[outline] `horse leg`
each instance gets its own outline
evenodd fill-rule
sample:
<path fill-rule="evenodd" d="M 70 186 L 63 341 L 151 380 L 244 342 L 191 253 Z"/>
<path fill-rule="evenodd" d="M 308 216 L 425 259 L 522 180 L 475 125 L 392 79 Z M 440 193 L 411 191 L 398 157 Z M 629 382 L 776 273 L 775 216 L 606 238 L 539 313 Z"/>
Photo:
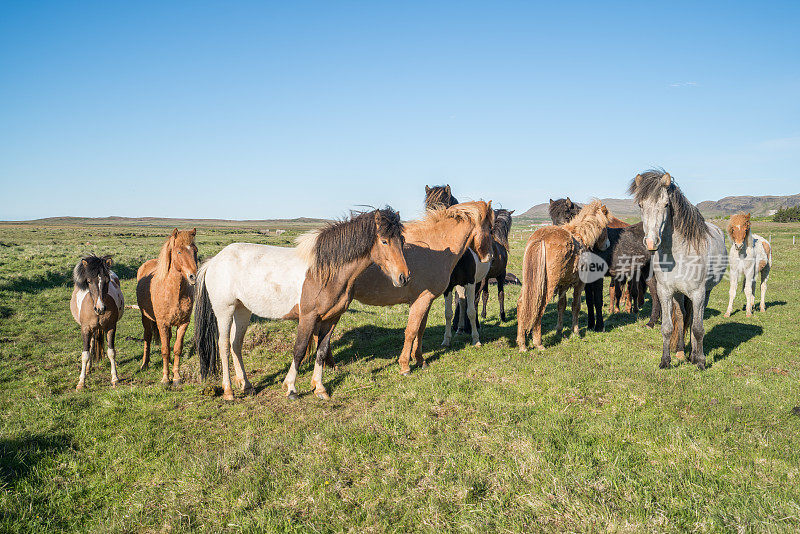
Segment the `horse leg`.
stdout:
<path fill-rule="evenodd" d="M 452 330 L 453 312 L 452 307 L 453 293 L 452 290 L 444 295 L 445 307 L 445 330 L 444 337 L 441 347 L 449 347 L 452 339 Z"/>
<path fill-rule="evenodd" d="M 222 366 L 222 371 L 223 399 L 230 401 L 234 400 L 231 384 L 229 364 L 231 332 L 234 311 L 233 307 L 227 307 L 217 315 L 218 331 L 219 336 L 218 339 L 219 355 Z"/>
<path fill-rule="evenodd" d="M 556 331 L 558 335 L 562 335 L 563 325 L 563 315 L 566 308 L 567 301 L 566 298 L 566 292 L 564 292 L 559 294 L 557 309 L 558 309 L 558 315 L 557 326 Z"/>
<path fill-rule="evenodd" d="M 429 310 L 432 299 L 428 297 L 420 297 L 411 306 L 409 312 L 409 317 L 405 333 L 404 344 L 398 361 L 401 375 L 406 376 L 410 375 L 410 358 L 414 343 L 419 334 L 420 327 Z"/>
<path fill-rule="evenodd" d="M 163 384 L 169 384 L 169 371 L 170 349 L 171 326 L 163 324 L 157 324 L 161 343 L 161 349 L 163 364 L 163 372 L 161 382 Z"/>
<path fill-rule="evenodd" d="M 594 330 L 596 323 L 595 315 L 595 311 L 592 304 L 594 300 L 594 293 L 593 295 L 594 287 L 592 284 L 585 284 L 585 294 L 587 305 L 588 325 L 588 329 Z M 558 332 L 561 333 L 561 323 L 559 322 Z M 559 300 L 559 313 L 561 313 L 561 303 Z M 566 300 L 563 307 L 566 308 Z"/>
<path fill-rule="evenodd" d="M 299 367 L 307 351 L 311 338 L 318 326 L 319 322 L 319 317 L 314 309 L 313 311 L 302 314 L 299 318 L 296 341 L 293 352 L 293 359 L 289 370 L 284 380 L 283 385 L 287 392 L 288 399 L 297 399 L 298 396 L 295 383 Z"/>
<path fill-rule="evenodd" d="M 189 324 L 189 322 L 179 325 L 176 329 L 176 334 L 175 343 L 173 349 L 173 357 L 172 380 L 173 386 L 179 386 L 181 383 L 181 377 L 179 372 L 180 360 L 184 337 Z"/>
<path fill-rule="evenodd" d="M 427 323 L 429 312 L 429 308 L 425 313 L 425 314 L 420 324 L 419 331 L 415 341 L 413 349 L 416 365 L 423 369 L 427 369 L 427 364 L 423 356 L 422 342 Z"/>
<path fill-rule="evenodd" d="M 572 316 L 572 329 L 573 335 L 579 335 L 579 324 L 578 322 L 581 305 L 581 294 L 583 290 L 580 283 L 573 289 Z M 596 286 L 592 292 L 602 294 Z M 602 322 L 602 315 L 598 313 L 598 317 Z M 564 302 L 566 305 L 566 295 L 564 298 Z"/>
<path fill-rule="evenodd" d="M 756 280 L 755 275 L 754 269 L 748 269 L 745 275 L 745 284 L 744 291 L 746 298 L 746 317 L 752 317 L 752 311 L 754 304 L 754 288 Z"/>
<path fill-rule="evenodd" d="M 481 346 L 480 342 L 477 321 L 477 312 L 475 304 L 475 284 L 469 284 L 465 287 L 466 297 L 467 317 L 468 317 L 471 329 L 473 346 Z"/>
<path fill-rule="evenodd" d="M 323 372 L 325 359 L 330 347 L 330 342 L 333 330 L 336 324 L 336 320 L 329 320 L 320 324 L 319 331 L 319 337 L 314 368 L 311 385 L 314 389 L 314 394 L 319 398 L 323 400 L 330 400 L 329 394 L 323 384 Z"/>
<path fill-rule="evenodd" d="M 616 277 L 613 277 L 610 284 L 609 289 L 609 300 L 610 298 L 609 307 L 609 315 L 613 315 L 615 312 L 614 306 L 615 304 L 619 289 L 619 283 Z"/>
<path fill-rule="evenodd" d="M 630 312 L 637 316 L 639 311 L 639 284 L 635 279 L 631 279 L 627 281 L 628 291 L 631 301 L 631 308 Z"/>
<path fill-rule="evenodd" d="M 506 317 L 504 307 L 504 293 L 505 273 L 502 273 L 501 278 L 497 278 L 498 300 L 500 312 L 500 318 L 501 322 L 506 322 Z M 484 302 L 484 310 L 485 312 L 486 301 L 488 298 L 488 282 L 487 282 L 485 295 Z"/>
<path fill-rule="evenodd" d="M 656 280 L 654 276 L 651 276 L 646 282 L 647 287 L 651 295 L 651 314 L 649 322 L 645 326 L 649 328 L 653 328 L 660 317 L 661 311 L 661 305 L 658 293 Z"/>
<path fill-rule="evenodd" d="M 739 274 L 737 270 L 732 267 L 730 270 L 730 278 L 729 301 L 728 306 L 726 311 L 723 317 L 729 318 L 733 310 L 733 304 L 736 294 L 738 283 Z"/>
<path fill-rule="evenodd" d="M 766 264 L 761 271 L 761 288 L 760 309 L 761 313 L 766 311 L 765 301 L 765 297 L 767 288 L 767 283 L 769 276 L 770 269 L 770 265 Z"/>
<path fill-rule="evenodd" d="M 142 313 L 141 317 L 144 333 L 144 352 L 142 362 L 140 368 L 141 372 L 149 367 L 152 335 L 155 323 L 148 318 Z"/>
<path fill-rule="evenodd" d="M 625 303 L 625 309 L 626 313 L 631 313 L 632 305 L 632 296 L 631 296 L 629 284 L 624 281 L 621 282 L 622 292 L 622 298 Z"/>
<path fill-rule="evenodd" d="M 695 293 L 691 300 L 693 317 L 691 330 L 692 334 L 692 357 L 691 361 L 696 364 L 700 370 L 704 370 L 706 362 L 703 346 L 704 331 L 703 320 L 705 305 L 709 295 L 703 287 L 701 290 Z"/>
<path fill-rule="evenodd" d="M 672 312 L 673 300 L 673 295 L 671 290 L 665 289 L 660 284 L 658 287 L 658 296 L 661 306 L 661 330 L 663 342 L 662 351 L 662 358 L 659 367 L 662 369 L 668 369 L 671 365 L 670 343 L 673 330 Z"/>
<path fill-rule="evenodd" d="M 236 377 L 236 384 L 244 393 L 248 393 L 252 392 L 253 388 L 247 378 L 243 363 L 242 354 L 243 341 L 250 322 L 251 314 L 250 310 L 242 306 L 234 310 L 233 321 L 233 330 L 231 336 L 231 347 L 233 364 Z"/>
<path fill-rule="evenodd" d="M 685 335 L 687 322 L 689 319 L 688 312 L 685 303 L 686 301 L 684 295 L 680 294 L 673 298 L 672 315 L 673 330 L 670 339 L 670 351 L 675 352 L 678 359 L 685 359 Z"/>
<path fill-rule="evenodd" d="M 455 286 L 454 291 L 458 301 L 455 315 L 457 323 L 456 329 L 456 333 L 464 333 L 471 334 L 470 327 L 467 317 L 466 292 L 465 286 Z"/>
<path fill-rule="evenodd" d="M 115 347 L 115 341 L 116 325 L 106 332 L 107 350 L 107 357 L 109 358 L 111 369 L 111 385 L 116 386 L 119 380 L 118 379 L 116 363 L 115 358 L 116 354 Z"/>
<path fill-rule="evenodd" d="M 595 326 L 594 331 L 599 332 L 604 332 L 603 303 L 603 289 L 604 279 L 602 278 L 592 283 L 593 287 L 592 290 L 593 302 L 586 304 L 590 307 L 594 306 L 595 312 Z"/>
<path fill-rule="evenodd" d="M 87 329 L 82 329 L 82 336 L 81 371 L 77 385 L 75 390 L 80 390 L 84 389 L 85 383 L 85 379 L 90 360 L 91 338 L 91 331 Z"/>

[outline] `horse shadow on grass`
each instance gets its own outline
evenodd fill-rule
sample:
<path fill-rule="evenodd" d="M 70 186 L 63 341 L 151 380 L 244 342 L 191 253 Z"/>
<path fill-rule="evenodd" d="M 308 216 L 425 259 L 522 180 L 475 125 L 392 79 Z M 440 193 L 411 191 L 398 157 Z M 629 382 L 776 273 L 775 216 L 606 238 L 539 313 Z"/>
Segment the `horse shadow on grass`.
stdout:
<path fill-rule="evenodd" d="M 753 307 L 753 314 L 764 313 L 768 313 L 772 307 L 781 306 L 785 306 L 788 302 L 781 300 L 765 302 L 766 312 L 761 312 L 759 306 L 759 302 L 760 301 L 756 300 Z M 734 316 L 740 313 L 744 313 L 746 308 L 745 303 L 741 303 L 741 305 L 733 308 L 731 316 Z"/>
<path fill-rule="evenodd" d="M 763 328 L 758 325 L 734 322 L 726 322 L 716 325 L 706 333 L 703 339 L 703 347 L 706 355 L 710 355 L 716 349 L 722 348 L 722 354 L 714 357 L 713 363 L 716 363 L 727 358 L 734 349 L 756 337 L 763 334 Z"/>

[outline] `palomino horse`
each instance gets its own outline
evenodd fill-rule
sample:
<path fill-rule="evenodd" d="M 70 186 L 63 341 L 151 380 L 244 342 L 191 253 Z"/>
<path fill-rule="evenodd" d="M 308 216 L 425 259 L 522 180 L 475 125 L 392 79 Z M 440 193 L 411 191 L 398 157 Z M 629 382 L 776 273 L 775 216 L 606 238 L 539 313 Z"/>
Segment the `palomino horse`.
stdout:
<path fill-rule="evenodd" d="M 144 331 L 143 357 L 140 369 L 144 370 L 149 366 L 151 342 L 153 331 L 157 330 L 160 338 L 163 366 L 162 383 L 169 383 L 170 340 L 172 327 L 177 327 L 176 332 L 172 378 L 173 385 L 179 385 L 181 380 L 179 369 L 184 337 L 190 321 L 194 298 L 194 286 L 196 282 L 198 249 L 195 244 L 196 228 L 189 231 L 180 231 L 175 228 L 162 247 L 158 258 L 149 260 L 142 264 L 137 272 L 137 303 L 139 307 Z"/>
<path fill-rule="evenodd" d="M 368 267 L 356 281 L 353 295 L 356 300 L 367 305 L 384 306 L 407 303 L 410 307 L 403 348 L 399 358 L 400 373 L 407 376 L 410 372 L 410 358 L 413 352 L 418 366 L 425 368 L 426 364 L 422 354 L 422 342 L 431 303 L 447 289 L 452 271 L 459 259 L 469 247 L 475 251 L 482 262 L 491 261 L 491 236 L 494 214 L 490 202 L 477 201 L 457 204 L 451 207 L 428 210 L 422 220 L 406 223 L 404 233 L 406 242 L 404 251 L 406 260 L 412 274 L 411 282 L 404 287 L 397 287 L 374 266 Z"/>
<path fill-rule="evenodd" d="M 457 262 L 451 273 L 450 280 L 447 288 L 444 292 L 445 308 L 445 331 L 442 346 L 449 346 L 451 341 L 454 318 L 459 330 L 469 332 L 472 337 L 472 344 L 480 346 L 478 327 L 479 327 L 476 309 L 476 287 L 486 276 L 490 268 L 491 262 L 481 262 L 473 250 L 469 248 Z M 450 185 L 430 187 L 426 186 L 425 201 L 426 209 L 434 209 L 447 208 L 460 202 L 451 194 Z M 453 291 L 458 297 L 455 315 L 452 307 Z"/>
<path fill-rule="evenodd" d="M 506 281 L 508 257 L 510 249 L 508 237 L 512 223 L 512 215 L 515 210 L 495 209 L 495 220 L 493 228 L 493 256 L 489 270 L 485 277 L 481 280 L 477 295 L 482 296 L 482 306 L 481 317 L 486 318 L 486 309 L 489 296 L 489 280 L 493 278 L 497 281 L 498 299 L 500 310 L 499 316 L 502 322 L 506 321 L 504 305 L 504 286 Z"/>
<path fill-rule="evenodd" d="M 201 266 L 198 275 L 198 292 L 195 304 L 195 339 L 200 362 L 201 377 L 205 379 L 209 373 L 216 373 L 222 362 L 223 399 L 233 400 L 228 359 L 232 351 L 237 384 L 245 394 L 253 390 L 244 370 L 242 358 L 242 344 L 252 314 L 269 319 L 296 319 L 307 272 L 309 268 L 307 250 L 256 244 L 235 243 L 228 246 Z M 349 225 L 351 231 L 333 234 L 319 258 L 339 260 L 343 258 L 360 259 L 371 256 L 376 239 L 385 246 L 378 238 L 378 219 L 383 220 L 382 209 L 352 218 L 336 225 Z M 397 281 L 409 273 L 397 271 L 390 274 Z M 332 239 L 337 236 L 348 239 L 338 242 Z M 334 282 L 340 280 L 332 270 Z M 354 233 L 357 228 L 365 234 Z"/>
<path fill-rule="evenodd" d="M 603 278 L 585 285 L 585 292 L 587 304 L 588 329 L 600 332 L 604 330 L 604 324 L 602 308 L 603 304 Z M 554 225 L 562 225 L 570 221 L 579 213 L 583 206 L 572 202 L 568 196 L 564 199 L 550 200 L 548 213 Z M 610 229 L 609 238 L 613 249 L 620 234 L 619 230 L 631 226 L 612 215 L 608 227 Z M 612 310 L 615 302 L 619 302 L 620 288 L 620 282 L 613 276 L 609 288 L 609 294 Z M 630 308 L 630 290 L 626 287 L 625 295 L 629 303 L 628 307 Z M 606 250 L 606 255 L 600 254 L 608 264 L 610 250 Z"/>
<path fill-rule="evenodd" d="M 673 333 L 672 298 L 680 293 L 689 299 L 677 299 L 685 315 L 692 314 L 692 349 L 690 360 L 701 369 L 705 368 L 703 316 L 711 291 L 720 281 L 727 266 L 727 259 L 723 232 L 715 225 L 706 223 L 699 210 L 688 201 L 670 175 L 662 169 L 654 169 L 637 175 L 631 183 L 628 190 L 641 208 L 645 246 L 653 253 L 653 267 L 661 309 L 663 345 L 660 367 L 667 368 L 671 365 L 670 348 L 670 339 Z M 683 307 L 690 303 L 691 311 Z"/>
<path fill-rule="evenodd" d="M 110 268 L 113 262 L 109 256 L 99 257 L 92 255 L 82 258 L 76 265 L 73 272 L 74 287 L 70 302 L 70 310 L 74 319 L 81 327 L 83 346 L 81 358 L 82 366 L 76 390 L 84 389 L 86 373 L 90 370 L 92 362 L 99 362 L 102 357 L 104 338 L 108 344 L 107 354 L 111 367 L 111 385 L 116 386 L 118 379 L 115 358 L 115 340 L 116 326 L 124 311 L 124 300 L 117 275 Z"/>
<path fill-rule="evenodd" d="M 746 214 L 738 214 L 731 216 L 727 229 L 732 241 L 729 255 L 730 273 L 730 280 L 729 303 L 724 317 L 730 317 L 740 277 L 744 275 L 744 292 L 746 296 L 746 317 L 752 316 L 752 310 L 755 302 L 754 293 L 756 282 L 756 275 L 760 272 L 761 280 L 760 312 L 766 311 L 765 301 L 766 289 L 772 262 L 770 243 L 758 234 L 751 233 L 750 213 Z"/>
<path fill-rule="evenodd" d="M 311 384 L 317 397 L 326 400 L 329 396 L 322 382 L 322 374 L 333 330 L 342 314 L 347 310 L 353 297 L 354 280 L 368 267 L 374 264 L 390 279 L 393 287 L 402 288 L 408 284 L 410 275 L 403 251 L 403 227 L 398 213 L 387 207 L 382 210 L 361 214 L 348 221 L 332 224 L 321 230 L 308 233 L 299 239 L 298 251 L 304 257 L 309 268 L 304 282 L 298 310 L 299 318 L 293 361 L 284 382 L 289 399 L 298 397 L 295 385 L 297 371 L 310 343 L 313 334 L 318 337 L 316 360 Z"/>
<path fill-rule="evenodd" d="M 578 319 L 582 292 L 584 284 L 579 275 L 579 264 L 581 255 L 596 246 L 601 251 L 609 248 L 608 227 L 610 217 L 608 210 L 598 199 L 583 208 L 573 220 L 561 226 L 547 226 L 536 230 L 530 237 L 526 246 L 523 262 L 523 283 L 517 307 L 518 330 L 517 343 L 520 353 L 527 350 L 527 334 L 532 328 L 534 346 L 543 351 L 541 336 L 541 322 L 547 303 L 554 295 L 558 294 L 558 323 L 557 330 L 560 335 L 563 325 L 563 314 L 566 307 L 566 292 L 573 288 L 572 327 L 574 334 L 579 333 Z"/>

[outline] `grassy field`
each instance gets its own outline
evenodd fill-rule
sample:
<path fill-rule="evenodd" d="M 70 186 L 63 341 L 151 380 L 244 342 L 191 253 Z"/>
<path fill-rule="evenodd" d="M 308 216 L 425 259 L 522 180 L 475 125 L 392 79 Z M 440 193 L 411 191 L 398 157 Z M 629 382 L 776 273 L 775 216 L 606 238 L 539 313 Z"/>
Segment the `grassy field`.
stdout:
<path fill-rule="evenodd" d="M 135 272 L 140 262 L 155 256 L 170 227 L 0 224 L 0 531 L 281 531 L 314 532 L 501 531 L 797 531 L 800 527 L 800 418 L 791 411 L 800 403 L 800 284 L 800 246 L 791 245 L 800 225 L 755 223 L 755 231 L 773 238 L 774 262 L 765 312 L 746 319 L 740 293 L 734 316 L 723 319 L 728 293 L 727 279 L 713 291 L 707 316 L 705 345 L 710 368 L 703 373 L 685 362 L 659 371 L 660 333 L 643 328 L 650 299 L 638 320 L 624 313 L 607 318 L 606 333 L 586 333 L 585 306 L 579 339 L 555 336 L 554 303 L 545 317 L 545 352 L 518 353 L 515 346 L 517 286 L 506 290 L 510 322 L 500 325 L 494 287 L 479 349 L 457 336 L 451 349 L 442 349 L 443 302 L 435 301 L 423 343 L 431 366 L 401 378 L 397 364 L 408 307 L 371 308 L 355 304 L 338 325 L 333 348 L 340 367 L 325 376 L 332 400 L 326 403 L 307 394 L 294 403 L 284 399 L 280 385 L 289 365 L 295 323 L 255 321 L 247 336 L 245 361 L 257 394 L 227 403 L 197 382 L 197 356 L 186 359 L 182 389 L 161 386 L 159 364 L 138 373 L 142 331 L 138 310 L 127 309 L 116 336 L 121 385 L 111 389 L 107 360 L 93 370 L 84 393 L 74 391 L 80 366 L 79 330 L 68 310 L 71 268 L 83 252 L 113 253 L 128 304 L 135 303 Z M 288 245 L 298 230 L 266 236 L 261 228 L 202 227 L 196 242 L 206 259 L 234 240 Z M 519 274 L 525 231 L 512 234 L 511 271 Z M 312 369 L 305 363 L 297 386 L 307 391 Z"/>

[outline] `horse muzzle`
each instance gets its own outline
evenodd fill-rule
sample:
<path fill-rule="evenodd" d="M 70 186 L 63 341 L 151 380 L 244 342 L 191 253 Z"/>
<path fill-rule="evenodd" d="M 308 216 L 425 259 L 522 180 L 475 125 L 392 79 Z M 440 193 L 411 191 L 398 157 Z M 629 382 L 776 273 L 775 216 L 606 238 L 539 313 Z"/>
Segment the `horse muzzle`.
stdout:
<path fill-rule="evenodd" d="M 410 276 L 406 276 L 405 274 L 400 274 L 393 282 L 394 286 L 399 288 L 408 285 L 410 278 Z"/>
<path fill-rule="evenodd" d="M 643 240 L 644 245 L 649 251 L 653 252 L 657 250 L 661 243 L 661 239 L 659 238 L 654 239 L 646 236 Z"/>
<path fill-rule="evenodd" d="M 196 284 L 197 279 L 196 274 L 192 273 L 186 277 L 189 284 L 193 286 Z"/>

